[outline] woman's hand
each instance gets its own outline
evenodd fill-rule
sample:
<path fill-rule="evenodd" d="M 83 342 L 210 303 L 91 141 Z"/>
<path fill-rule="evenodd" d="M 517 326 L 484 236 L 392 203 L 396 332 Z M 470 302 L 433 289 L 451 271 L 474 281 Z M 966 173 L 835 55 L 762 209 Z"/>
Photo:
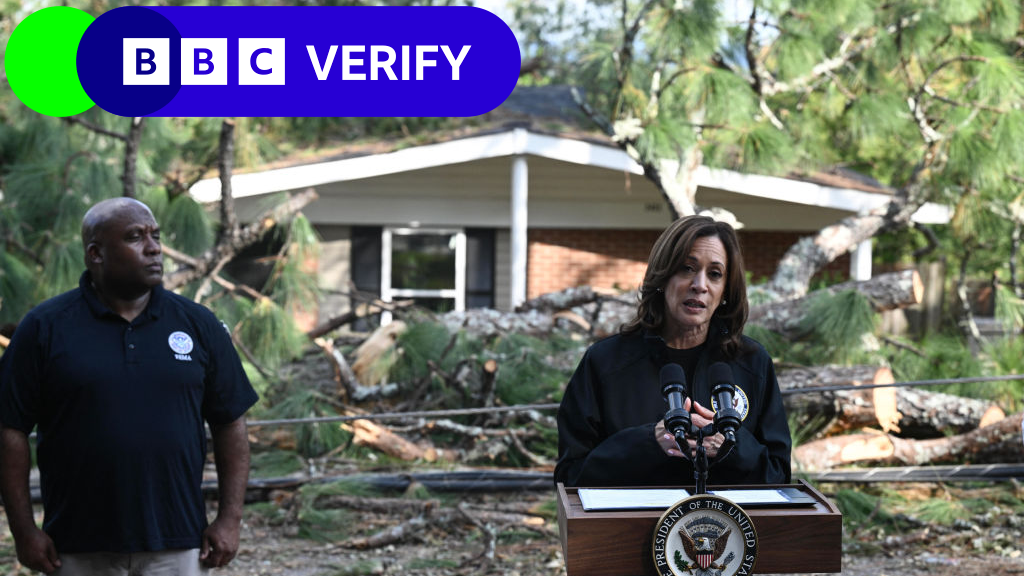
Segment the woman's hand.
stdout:
<path fill-rule="evenodd" d="M 660 420 L 656 425 L 654 430 L 655 438 L 662 449 L 669 457 L 683 457 L 678 445 L 672 433 L 666 429 L 664 420 Z"/>
<path fill-rule="evenodd" d="M 672 433 L 666 429 L 664 420 L 658 422 L 654 430 L 655 438 L 665 453 L 671 457 L 683 457 Z M 713 422 L 714 412 L 694 402 L 691 414 L 692 423 L 697 427 L 701 428 Z M 724 441 L 724 437 L 720 433 L 704 438 L 704 445 L 708 459 L 716 456 L 720 447 Z M 696 456 L 696 439 L 687 439 L 692 456 Z M 692 409 L 690 400 L 686 399 L 683 407 L 686 411 Z"/>
<path fill-rule="evenodd" d="M 698 403 L 694 403 L 694 410 L 691 411 L 691 417 L 693 424 L 697 427 L 702 428 L 713 422 L 714 418 L 714 413 L 709 409 L 704 407 Z M 719 433 L 704 438 L 704 445 L 706 452 L 707 458 L 714 458 L 717 454 L 719 449 L 724 441 L 724 437 Z M 696 439 L 688 439 L 692 455 L 696 456 Z M 689 399 L 684 406 L 688 408 Z"/>

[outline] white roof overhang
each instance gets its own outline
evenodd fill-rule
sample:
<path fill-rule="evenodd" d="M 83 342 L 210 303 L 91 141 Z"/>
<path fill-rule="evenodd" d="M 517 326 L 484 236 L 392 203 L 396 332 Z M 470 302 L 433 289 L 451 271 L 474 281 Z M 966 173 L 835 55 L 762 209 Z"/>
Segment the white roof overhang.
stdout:
<path fill-rule="evenodd" d="M 391 152 L 233 175 L 232 190 L 236 199 L 308 188 L 336 182 L 350 181 L 491 158 L 530 155 L 571 163 L 643 175 L 643 169 L 619 148 L 565 137 L 533 133 L 524 128 L 515 128 L 507 131 L 403 149 Z M 880 208 L 890 201 L 891 195 L 823 185 L 794 179 L 744 173 L 701 166 L 696 181 L 701 186 L 769 200 L 861 213 Z M 950 208 L 929 202 L 913 215 L 914 222 L 937 224 L 946 223 L 950 220 Z M 192 196 L 202 203 L 220 200 L 220 181 L 216 178 L 201 180 L 190 189 Z"/>

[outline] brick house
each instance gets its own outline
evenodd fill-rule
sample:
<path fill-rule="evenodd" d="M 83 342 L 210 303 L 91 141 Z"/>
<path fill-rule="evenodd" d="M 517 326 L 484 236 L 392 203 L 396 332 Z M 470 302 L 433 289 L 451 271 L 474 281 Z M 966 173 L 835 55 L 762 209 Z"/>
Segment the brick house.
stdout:
<path fill-rule="evenodd" d="M 519 89 L 503 105 L 470 127 L 439 136 L 434 142 L 399 148 L 399 144 L 374 143 L 367 148 L 353 146 L 307 163 L 234 175 L 232 187 L 240 220 L 253 219 L 272 194 L 315 188 L 320 198 L 303 211 L 321 234 L 320 282 L 326 293 L 320 316 L 339 314 L 350 306 L 345 293 L 350 286 L 380 295 L 385 301 L 410 297 L 439 310 L 486 306 L 508 311 L 524 299 L 578 285 L 634 289 L 641 280 L 651 245 L 670 220 L 669 212 L 655 186 L 643 176 L 642 168 L 603 135 L 582 129 L 566 87 Z M 740 232 L 747 267 L 757 279 L 771 275 L 780 257 L 796 240 L 846 216 L 887 202 L 889 191 L 849 174 L 824 174 L 793 179 L 700 168 L 697 203 L 731 210 L 744 226 Z M 830 265 L 829 275 L 870 277 L 870 241 L 853 253 Z M 219 199 L 218 179 L 200 181 L 190 192 L 203 203 Z M 943 207 L 928 205 L 915 216 L 921 222 L 946 222 L 949 216 Z"/>

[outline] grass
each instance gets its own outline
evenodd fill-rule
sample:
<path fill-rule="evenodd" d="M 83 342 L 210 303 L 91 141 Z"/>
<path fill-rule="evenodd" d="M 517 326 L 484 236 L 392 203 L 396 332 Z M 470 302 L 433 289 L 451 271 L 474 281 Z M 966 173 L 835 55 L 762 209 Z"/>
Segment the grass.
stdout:
<path fill-rule="evenodd" d="M 1024 511 L 1024 495 L 1011 484 L 992 484 L 982 483 L 977 486 L 961 485 L 950 487 L 939 485 L 929 489 L 892 484 L 888 485 L 869 485 L 856 488 L 842 488 L 835 492 L 832 499 L 843 513 L 844 532 L 847 537 L 856 539 L 866 534 L 869 540 L 888 534 L 904 533 L 912 524 L 923 523 L 934 525 L 950 526 L 957 521 L 973 521 L 976 517 L 988 514 L 994 505 L 1000 506 L 1001 514 L 1021 515 Z"/>
<path fill-rule="evenodd" d="M 331 543 L 345 540 L 354 534 L 353 527 L 360 525 L 358 514 L 348 510 L 338 509 L 318 510 L 311 506 L 303 506 L 298 515 L 298 521 L 299 525 L 298 536 L 302 538 L 327 543 Z"/>
<path fill-rule="evenodd" d="M 286 450 L 276 450 L 263 452 L 254 452 L 251 456 L 250 473 L 252 477 L 260 478 L 286 476 L 293 473 L 301 471 L 304 467 L 304 463 L 302 459 L 297 453 Z"/>
<path fill-rule="evenodd" d="M 357 532 L 356 527 L 361 526 L 359 515 L 353 511 L 341 509 L 320 509 L 316 501 L 322 496 L 334 495 L 367 496 L 375 495 L 379 492 L 368 484 L 356 481 L 339 481 L 325 484 L 307 484 L 301 487 L 298 493 L 300 504 L 298 516 L 298 537 L 321 542 L 338 542 L 349 538 Z"/>

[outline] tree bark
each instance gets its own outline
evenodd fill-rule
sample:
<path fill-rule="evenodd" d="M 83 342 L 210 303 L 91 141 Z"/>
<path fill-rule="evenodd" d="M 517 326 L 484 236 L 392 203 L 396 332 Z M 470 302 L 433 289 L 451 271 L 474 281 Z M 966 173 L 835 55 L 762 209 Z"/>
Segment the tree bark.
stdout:
<path fill-rule="evenodd" d="M 828 366 L 820 367 L 791 369 L 780 372 L 778 376 L 779 385 L 784 394 L 784 403 L 788 414 L 796 419 L 797 432 L 804 436 L 813 432 L 815 436 L 826 436 L 866 426 L 879 426 L 885 431 L 898 430 L 899 416 L 894 388 L 875 388 L 863 390 L 842 390 L 802 393 L 791 393 L 804 388 L 832 386 L 853 386 L 890 383 L 894 382 L 891 370 L 872 366 L 857 366 L 849 367 Z"/>
<path fill-rule="evenodd" d="M 903 439 L 879 433 L 863 433 L 832 437 L 807 443 L 796 448 L 793 454 L 798 470 L 821 470 L 858 462 L 870 462 L 886 464 L 917 465 L 963 461 L 973 464 L 1023 462 L 1024 454 L 1020 449 L 1021 437 L 1021 414 L 1017 414 L 965 434 L 925 440 Z"/>
<path fill-rule="evenodd" d="M 406 330 L 406 323 L 399 321 L 395 321 L 387 325 L 380 327 L 353 352 L 354 360 L 352 364 L 352 369 L 359 381 L 368 386 L 377 384 L 382 377 L 386 374 L 386 370 L 381 370 L 379 361 L 384 354 L 393 348 L 398 336 Z"/>
<path fill-rule="evenodd" d="M 306 335 L 312 340 L 323 336 L 347 324 L 383 311 L 394 311 L 414 305 L 414 300 L 406 300 L 387 302 L 375 299 L 371 302 L 360 303 L 351 310 L 340 315 L 329 319 L 311 330 Z"/>
<path fill-rule="evenodd" d="M 516 312 L 521 313 L 533 310 L 550 314 L 606 298 L 619 299 L 623 296 L 620 291 L 604 288 L 596 288 L 589 286 L 578 286 L 542 295 L 524 302 L 516 307 Z"/>
<path fill-rule="evenodd" d="M 814 432 L 816 437 L 828 436 L 866 427 L 878 427 L 887 433 L 891 432 L 905 438 L 932 438 L 964 433 L 998 421 L 1005 417 L 1005 413 L 991 402 L 906 387 L 875 388 L 863 390 L 841 390 L 805 393 L 790 393 L 804 388 L 824 386 L 851 386 L 893 383 L 892 370 L 870 366 L 847 367 L 820 367 L 789 369 L 780 372 L 778 376 L 787 412 L 803 430 L 804 435 Z"/>
<path fill-rule="evenodd" d="M 131 119 L 131 125 L 125 142 L 126 144 L 122 178 L 123 186 L 123 197 L 136 198 L 136 170 L 137 160 L 145 118 L 141 117 L 136 117 Z"/>
<path fill-rule="evenodd" d="M 620 326 L 632 319 L 636 311 L 637 291 L 613 294 L 605 290 L 580 286 L 540 296 L 525 302 L 514 312 L 503 312 L 491 309 L 477 309 L 445 313 L 438 319 L 452 331 L 463 329 L 476 336 L 485 338 L 508 333 L 520 333 L 544 335 L 559 327 L 577 327 L 592 337 L 600 338 L 617 332 Z M 852 281 L 825 288 L 831 293 L 853 288 L 866 296 L 874 309 L 879 312 L 911 305 L 920 302 L 924 289 L 919 274 L 914 270 L 878 275 L 867 281 Z M 791 339 L 802 335 L 799 325 L 811 296 L 797 300 L 771 303 L 752 307 L 747 323 L 760 324 Z M 572 315 L 558 314 L 571 311 Z"/>
<path fill-rule="evenodd" d="M 907 270 L 899 272 L 882 274 L 865 281 L 850 281 L 823 289 L 832 294 L 851 289 L 856 290 L 867 298 L 873 309 L 878 312 L 909 306 L 920 302 L 924 293 L 924 287 L 917 270 Z M 759 325 L 792 340 L 802 337 L 805 333 L 801 325 L 808 306 L 818 291 L 800 298 L 765 304 L 751 307 L 748 317 L 748 323 Z"/>
<path fill-rule="evenodd" d="M 906 185 L 896 191 L 888 205 L 861 215 L 850 216 L 833 225 L 823 228 L 817 235 L 803 238 L 791 247 L 783 257 L 765 291 L 780 300 L 797 298 L 806 294 L 812 277 L 826 265 L 842 255 L 853 250 L 857 245 L 881 232 L 901 229 L 909 223 L 913 214 L 925 204 L 928 196 L 927 181 L 938 160 L 940 146 L 938 141 L 931 141 Z"/>
<path fill-rule="evenodd" d="M 352 421 L 350 426 L 354 436 L 353 443 L 362 446 L 367 446 L 384 453 L 405 461 L 425 458 L 425 450 L 417 445 L 370 421 L 361 419 Z"/>
<path fill-rule="evenodd" d="M 900 437 L 921 439 L 942 437 L 954 434 L 960 434 L 996 423 L 1006 417 L 1004 411 L 996 405 L 988 401 L 957 396 L 913 388 L 898 388 L 896 392 L 897 406 L 901 415 L 898 431 Z"/>
<path fill-rule="evenodd" d="M 234 133 L 235 123 L 228 119 L 222 121 L 219 143 L 218 166 L 221 185 L 221 201 L 220 205 L 221 225 L 218 243 L 226 236 L 230 237 L 234 235 L 238 228 L 238 221 L 235 213 L 231 182 L 234 156 Z"/>

